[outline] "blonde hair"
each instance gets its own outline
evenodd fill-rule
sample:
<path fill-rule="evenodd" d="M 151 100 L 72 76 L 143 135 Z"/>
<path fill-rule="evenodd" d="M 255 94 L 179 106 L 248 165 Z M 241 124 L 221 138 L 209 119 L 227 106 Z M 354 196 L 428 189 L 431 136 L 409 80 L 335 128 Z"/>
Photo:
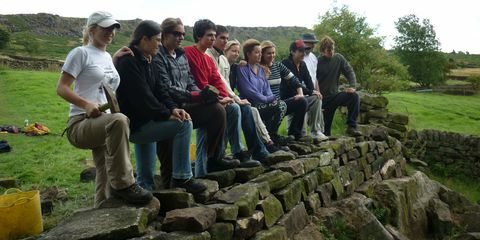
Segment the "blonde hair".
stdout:
<path fill-rule="evenodd" d="M 85 26 L 83 30 L 83 34 L 82 41 L 84 46 L 89 44 L 90 38 L 90 34 L 91 30 L 97 26 L 95 23 L 94 25 L 86 26 Z"/>
<path fill-rule="evenodd" d="M 269 40 L 264 40 L 266 41 L 262 41 L 260 45 L 261 47 L 262 54 L 261 63 L 260 63 L 261 65 L 264 69 L 267 80 L 268 79 L 270 75 L 270 69 L 268 65 L 263 61 L 263 57 L 265 52 L 268 48 L 276 48 L 276 46 L 273 42 Z"/>
<path fill-rule="evenodd" d="M 323 51 L 333 49 L 334 45 L 335 45 L 335 41 L 331 38 L 329 36 L 325 36 L 325 37 L 321 39 L 320 44 L 320 52 L 325 52 Z"/>
<path fill-rule="evenodd" d="M 232 47 L 236 45 L 240 46 L 240 42 L 238 40 L 234 39 L 235 40 L 231 40 L 227 42 L 224 52 L 226 52 Z"/>

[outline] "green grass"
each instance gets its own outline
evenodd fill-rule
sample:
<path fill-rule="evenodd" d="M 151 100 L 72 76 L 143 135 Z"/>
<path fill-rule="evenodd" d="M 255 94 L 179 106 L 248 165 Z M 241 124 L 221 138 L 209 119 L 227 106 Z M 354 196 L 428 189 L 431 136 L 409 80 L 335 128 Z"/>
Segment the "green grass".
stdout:
<path fill-rule="evenodd" d="M 389 103 L 388 107 L 389 111 L 404 113 L 409 115 L 410 120 L 409 124 L 411 128 L 419 130 L 426 129 L 435 129 L 452 132 L 457 132 L 465 134 L 480 135 L 480 95 L 470 96 L 457 96 L 438 93 L 425 93 L 403 92 L 395 92 L 384 95 L 389 99 Z"/>
<path fill-rule="evenodd" d="M 436 93 L 393 92 L 385 95 L 389 100 L 388 111 L 405 113 L 409 115 L 410 121 L 409 126 L 414 129 L 418 130 L 425 129 L 435 129 L 452 132 L 457 132 L 465 134 L 480 135 L 480 95 L 470 96 L 458 96 Z M 480 200 L 480 184 L 475 180 L 471 179 L 466 176 L 457 176 L 453 177 L 436 171 L 431 171 L 427 174 L 433 179 L 456 191 L 461 193 L 471 201 L 475 203 Z M 443 170 L 448 171 L 448 169 Z"/>

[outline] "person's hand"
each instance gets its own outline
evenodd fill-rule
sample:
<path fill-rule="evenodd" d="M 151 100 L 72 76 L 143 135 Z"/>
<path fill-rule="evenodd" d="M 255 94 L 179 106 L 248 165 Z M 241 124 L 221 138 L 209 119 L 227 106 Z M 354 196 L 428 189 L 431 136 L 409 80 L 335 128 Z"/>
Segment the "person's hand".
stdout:
<path fill-rule="evenodd" d="M 323 99 L 323 98 L 322 94 L 318 91 L 317 90 L 313 90 L 312 95 L 316 95 L 317 96 L 321 99 Z"/>
<path fill-rule="evenodd" d="M 357 91 L 353 88 L 345 88 L 345 90 L 344 91 L 348 93 L 354 93 Z"/>
<path fill-rule="evenodd" d="M 98 104 L 93 103 L 89 102 L 85 105 L 84 110 L 85 108 L 87 118 L 95 118 L 101 115 L 102 113 L 99 109 L 99 108 Z"/>
<path fill-rule="evenodd" d="M 249 101 L 246 99 L 240 99 L 237 103 L 240 105 L 251 105 Z"/>
<path fill-rule="evenodd" d="M 218 102 L 219 94 L 219 90 L 214 87 L 210 85 L 208 85 L 200 91 L 200 96 L 202 100 L 203 103 L 211 103 Z"/>
<path fill-rule="evenodd" d="M 169 119 L 171 120 L 186 121 L 190 121 L 191 119 L 190 115 L 183 109 L 176 108 L 171 111 L 171 115 Z"/>
<path fill-rule="evenodd" d="M 135 56 L 134 55 L 133 51 L 129 48 L 125 46 L 123 46 L 123 47 L 116 51 L 113 56 L 112 60 L 115 65 L 116 63 L 120 57 L 130 54 L 131 56 Z"/>
<path fill-rule="evenodd" d="M 247 64 L 248 63 L 244 60 L 240 60 L 238 64 L 240 66 L 246 66 Z"/>
<path fill-rule="evenodd" d="M 223 105 L 227 105 L 233 103 L 234 103 L 234 99 L 233 99 L 229 97 L 225 97 L 219 100 L 219 102 Z"/>
<path fill-rule="evenodd" d="M 293 98 L 295 99 L 293 100 L 298 100 L 304 97 L 304 95 L 300 94 L 295 95 Z"/>

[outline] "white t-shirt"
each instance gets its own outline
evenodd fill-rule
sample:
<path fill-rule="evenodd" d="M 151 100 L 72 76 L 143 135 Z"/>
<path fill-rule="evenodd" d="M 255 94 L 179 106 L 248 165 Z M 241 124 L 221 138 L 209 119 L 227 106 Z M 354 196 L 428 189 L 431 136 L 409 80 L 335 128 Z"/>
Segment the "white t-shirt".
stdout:
<path fill-rule="evenodd" d="M 118 73 L 113 64 L 112 59 L 109 53 L 99 49 L 90 44 L 90 45 L 78 47 L 69 52 L 61 71 L 68 73 L 74 77 L 74 92 L 89 101 L 100 104 L 107 103 L 106 97 L 103 91 L 102 84 L 109 85 L 113 90 L 117 89 L 120 83 L 120 78 Z M 70 103 L 70 116 L 86 113 L 84 109 Z"/>
<path fill-rule="evenodd" d="M 314 84 L 315 89 L 317 88 L 318 82 L 316 78 L 316 73 L 318 61 L 317 57 L 312 53 L 310 52 L 309 54 L 304 57 L 304 61 L 306 64 L 308 70 L 312 79 L 312 81 Z"/>

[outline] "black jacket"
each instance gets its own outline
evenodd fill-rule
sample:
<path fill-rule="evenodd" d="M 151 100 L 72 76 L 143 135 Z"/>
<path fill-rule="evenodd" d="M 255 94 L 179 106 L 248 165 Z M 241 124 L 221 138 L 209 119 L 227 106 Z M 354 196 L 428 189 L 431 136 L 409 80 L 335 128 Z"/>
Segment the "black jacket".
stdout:
<path fill-rule="evenodd" d="M 284 59 L 282 62 L 298 79 L 302 87 L 303 93 L 308 96 L 313 94 L 314 86 L 312 80 L 305 62 L 301 61 L 300 65 L 300 69 L 297 68 L 293 61 L 291 55 L 288 59 Z M 282 81 L 280 88 L 280 93 L 283 99 L 292 97 L 296 95 L 296 90 L 286 84 Z"/>
<path fill-rule="evenodd" d="M 155 64 L 148 63 L 141 52 L 134 46 L 129 46 L 132 50 L 135 56 L 125 55 L 118 60 L 116 67 L 121 79 L 120 84 L 117 90 L 117 99 L 119 103 L 121 111 L 130 119 L 130 127 L 133 132 L 147 122 L 153 120 L 157 121 L 162 120 L 166 120 L 170 117 L 172 109 L 178 107 L 176 103 L 171 99 L 167 91 L 167 87 L 154 75 L 157 72 Z"/>
<path fill-rule="evenodd" d="M 190 71 L 188 60 L 185 55 L 183 49 L 179 48 L 175 50 L 176 55 L 175 59 L 167 53 L 165 48 L 162 46 L 157 53 L 153 62 L 156 66 L 158 76 L 161 82 L 166 85 L 170 96 L 179 105 L 192 102 L 200 102 L 199 92 L 200 90 L 195 83 L 193 76 Z"/>

